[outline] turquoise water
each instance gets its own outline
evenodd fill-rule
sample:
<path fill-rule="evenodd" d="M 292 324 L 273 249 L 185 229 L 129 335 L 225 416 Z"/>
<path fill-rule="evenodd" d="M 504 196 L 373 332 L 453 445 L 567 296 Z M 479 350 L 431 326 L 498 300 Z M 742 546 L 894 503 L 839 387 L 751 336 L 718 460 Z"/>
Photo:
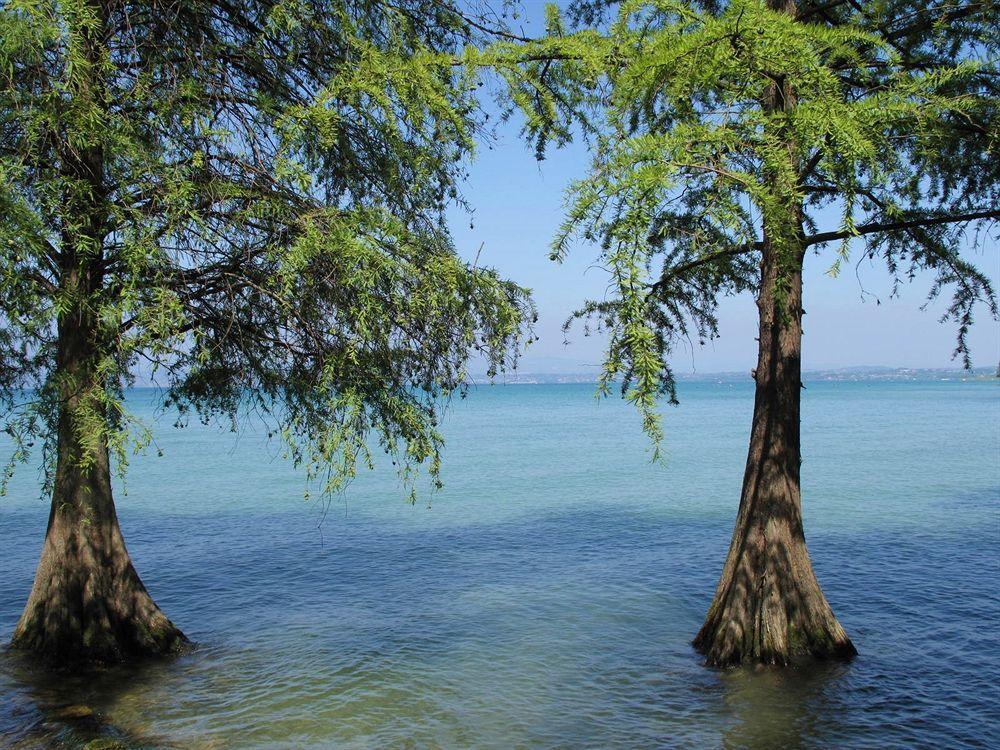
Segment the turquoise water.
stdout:
<path fill-rule="evenodd" d="M 47 677 L 11 653 L 0 658 L 0 746 L 77 747 L 93 737 L 120 737 L 131 747 L 212 748 L 882 748 L 998 746 L 1000 646 L 1000 391 L 996 382 L 812 382 L 805 391 L 803 480 L 806 531 L 817 573 L 835 610 L 862 653 L 851 664 L 780 670 L 708 670 L 689 646 L 713 593 L 735 516 L 752 404 L 751 382 L 682 382 L 680 408 L 666 408 L 667 463 L 653 466 L 635 414 L 619 401 L 595 402 L 590 385 L 478 387 L 450 411 L 444 491 L 408 505 L 389 470 L 363 476 L 327 508 L 302 499 L 303 483 L 251 420 L 238 435 L 202 425 L 172 431 L 170 415 L 155 415 L 149 391 L 131 394 L 134 409 L 154 424 L 162 455 L 138 456 L 118 499 L 122 524 L 137 567 L 157 601 L 200 648 L 172 662 L 75 678 Z M 0 506 L 0 640 L 8 640 L 30 586 L 48 511 L 29 468 L 22 471 Z"/>

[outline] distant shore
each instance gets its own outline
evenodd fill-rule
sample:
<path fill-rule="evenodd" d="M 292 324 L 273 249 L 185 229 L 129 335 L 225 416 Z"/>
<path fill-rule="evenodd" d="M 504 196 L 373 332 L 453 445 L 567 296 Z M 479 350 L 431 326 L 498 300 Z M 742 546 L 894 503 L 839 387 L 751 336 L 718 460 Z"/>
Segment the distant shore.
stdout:
<path fill-rule="evenodd" d="M 807 370 L 802 373 L 804 381 L 915 381 L 938 380 L 997 380 L 997 370 L 989 367 L 975 367 L 970 370 L 959 368 L 914 368 L 869 366 L 828 369 Z M 500 374 L 494 379 L 494 383 L 510 385 L 596 383 L 599 378 L 597 372 L 557 373 L 515 372 Z M 674 373 L 678 382 L 731 382 L 749 379 L 749 370 L 737 371 L 694 373 Z M 489 379 L 484 373 L 472 377 L 471 382 L 477 384 L 489 383 Z"/>

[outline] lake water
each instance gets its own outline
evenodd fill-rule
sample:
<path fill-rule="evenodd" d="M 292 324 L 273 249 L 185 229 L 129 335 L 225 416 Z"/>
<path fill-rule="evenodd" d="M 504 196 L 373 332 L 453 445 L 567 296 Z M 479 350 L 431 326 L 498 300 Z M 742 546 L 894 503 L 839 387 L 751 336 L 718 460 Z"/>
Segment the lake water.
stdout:
<path fill-rule="evenodd" d="M 594 401 L 592 385 L 480 386 L 449 412 L 444 491 L 409 505 L 389 470 L 361 476 L 329 509 L 302 499 L 303 482 L 251 422 L 237 435 L 200 425 L 173 431 L 169 414 L 155 422 L 162 453 L 136 458 L 118 501 L 122 525 L 138 570 L 161 607 L 200 647 L 179 659 L 138 669 L 115 669 L 78 678 L 45 676 L 11 652 L 0 657 L 0 746 L 79 747 L 97 737 L 119 738 L 132 748 L 984 748 L 1000 744 L 1000 596 L 1000 391 L 998 382 L 806 382 L 803 419 L 805 528 L 816 571 L 831 604 L 861 653 L 853 663 L 784 670 L 707 669 L 689 646 L 709 603 L 726 552 L 738 500 L 752 405 L 752 382 L 747 381 L 681 383 L 679 408 L 666 408 L 667 462 L 653 465 L 635 414 L 619 400 Z M 31 585 L 48 511 L 29 466 L 0 505 L 0 639 L 7 642 Z M 150 392 L 136 391 L 129 398 L 138 414 L 155 421 Z"/>

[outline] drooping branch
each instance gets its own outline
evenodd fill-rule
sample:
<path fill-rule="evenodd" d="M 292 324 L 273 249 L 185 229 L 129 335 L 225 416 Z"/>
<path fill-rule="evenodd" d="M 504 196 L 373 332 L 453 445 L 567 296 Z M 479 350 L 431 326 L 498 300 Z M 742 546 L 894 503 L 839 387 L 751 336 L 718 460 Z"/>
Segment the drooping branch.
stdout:
<path fill-rule="evenodd" d="M 1000 219 L 1000 209 L 986 209 L 981 211 L 968 212 L 943 216 L 927 216 L 908 220 L 892 222 L 873 222 L 856 227 L 854 231 L 830 231 L 807 236 L 803 241 L 803 247 L 879 233 L 887 233 L 931 226 L 980 220 Z M 762 242 L 754 242 L 736 246 L 709 253 L 687 262 L 671 267 L 664 272 L 657 281 L 649 286 L 647 296 L 654 296 L 666 287 L 670 282 L 706 265 L 761 249 Z"/>

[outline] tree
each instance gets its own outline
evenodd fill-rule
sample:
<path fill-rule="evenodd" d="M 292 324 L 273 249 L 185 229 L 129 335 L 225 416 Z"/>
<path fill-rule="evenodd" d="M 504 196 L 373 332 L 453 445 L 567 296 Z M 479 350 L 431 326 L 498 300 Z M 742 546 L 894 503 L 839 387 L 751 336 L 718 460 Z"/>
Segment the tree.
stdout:
<path fill-rule="evenodd" d="M 966 335 L 979 303 L 996 319 L 998 304 L 988 279 L 960 254 L 963 244 L 981 245 L 999 216 L 997 150 L 997 10 L 993 2 L 741 0 L 699 2 L 631 0 L 608 21 L 607 2 L 577 2 L 573 19 L 584 28 L 572 33 L 556 10 L 550 8 L 546 38 L 496 44 L 484 58 L 505 77 L 541 154 L 550 139 L 559 144 L 581 131 L 594 145 L 590 175 L 571 186 L 567 219 L 552 247 L 559 259 L 575 240 L 600 243 L 600 261 L 613 277 L 608 299 L 586 303 L 571 319 L 594 320 L 609 336 L 601 388 L 606 392 L 620 379 L 623 395 L 640 408 L 646 430 L 659 442 L 658 398 L 675 399 L 674 380 L 665 359 L 677 340 L 716 336 L 718 298 L 748 290 L 756 295 L 760 321 L 754 414 L 743 487 L 733 538 L 714 600 L 694 643 L 710 664 L 785 663 L 805 657 L 850 657 L 856 650 L 831 610 L 813 571 L 803 534 L 800 491 L 800 416 L 803 265 L 808 255 L 825 253 L 832 276 L 852 255 L 884 261 L 898 285 L 923 268 L 936 273 L 929 297 L 955 287 L 944 317 L 958 324 L 957 356 L 970 363 Z"/>
<path fill-rule="evenodd" d="M 287 443 L 290 454 L 325 491 L 339 490 L 377 446 L 392 455 L 405 481 L 422 464 L 436 477 L 442 443 L 436 416 L 449 396 L 463 387 L 467 358 L 481 355 L 492 370 L 512 364 L 532 310 L 524 289 L 458 258 L 443 221 L 445 205 L 458 200 L 462 166 L 482 121 L 470 82 L 452 59 L 484 23 L 462 13 L 461 4 L 430 0 L 199 0 L 159 3 L 118 0 L 8 0 L 0 5 L 0 400 L 16 449 L 6 476 L 39 439 L 53 505 L 31 596 L 13 635 L 12 646 L 61 660 L 111 661 L 175 651 L 186 639 L 153 602 L 132 565 L 118 525 L 112 494 L 112 470 L 124 471 L 131 449 L 149 443 L 148 429 L 128 416 L 123 393 L 139 373 L 155 375 L 184 420 L 234 417 L 242 409 L 257 410 Z"/>

